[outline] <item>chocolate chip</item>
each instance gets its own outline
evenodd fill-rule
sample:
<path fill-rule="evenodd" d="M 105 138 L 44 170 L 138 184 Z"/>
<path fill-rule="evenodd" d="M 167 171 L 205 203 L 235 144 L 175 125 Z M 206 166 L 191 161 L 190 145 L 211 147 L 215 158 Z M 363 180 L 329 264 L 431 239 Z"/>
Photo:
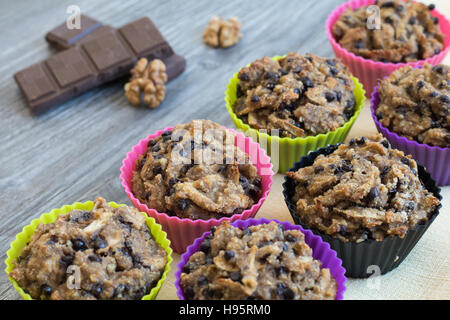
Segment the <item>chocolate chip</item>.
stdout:
<path fill-rule="evenodd" d="M 323 166 L 317 165 L 319 166 L 314 167 L 314 173 L 317 174 L 323 171 L 324 171 L 324 170 Z"/>
<path fill-rule="evenodd" d="M 325 95 L 326 100 L 329 102 L 331 102 L 336 99 L 336 97 L 335 93 L 331 92 L 326 92 Z"/>
<path fill-rule="evenodd" d="M 353 170 L 353 165 L 352 165 L 350 160 L 343 160 L 342 163 L 342 170 L 348 172 Z"/>
<path fill-rule="evenodd" d="M 443 74 L 444 72 L 444 67 L 442 65 L 438 65 L 434 67 L 433 70 L 439 74 Z"/>
<path fill-rule="evenodd" d="M 60 258 L 59 261 L 60 264 L 66 267 L 72 264 L 73 260 L 74 260 L 74 256 L 70 254 L 69 255 L 65 255 Z"/>
<path fill-rule="evenodd" d="M 41 287 L 41 291 L 44 295 L 48 296 L 51 295 L 53 290 L 52 289 L 49 285 L 45 284 L 44 283 Z"/>
<path fill-rule="evenodd" d="M 289 72 L 285 70 L 280 68 L 278 71 L 279 71 L 282 76 L 289 74 L 287 73 Z"/>
<path fill-rule="evenodd" d="M 292 71 L 292 72 L 297 73 L 301 73 L 303 69 L 302 68 L 301 66 L 299 66 L 295 67 Z"/>
<path fill-rule="evenodd" d="M 370 202 L 377 198 L 379 194 L 378 191 L 379 190 L 375 187 L 372 187 L 366 197 L 366 201 L 369 202 Z"/>
<path fill-rule="evenodd" d="M 190 204 L 190 200 L 188 199 L 179 199 L 177 202 L 177 206 L 179 209 L 185 211 L 183 210 L 187 209 Z"/>
<path fill-rule="evenodd" d="M 393 20 L 390 16 L 388 16 L 385 18 L 385 22 L 389 24 L 393 24 L 394 21 Z"/>
<path fill-rule="evenodd" d="M 366 137 L 362 137 L 356 140 L 357 145 L 364 146 L 367 140 L 367 139 Z"/>
<path fill-rule="evenodd" d="M 445 104 L 449 104 L 450 102 L 450 98 L 446 95 L 441 95 L 439 98 L 440 101 Z"/>
<path fill-rule="evenodd" d="M 362 49 L 363 48 L 363 44 L 362 40 L 358 40 L 354 42 L 354 48 L 358 49 Z"/>
<path fill-rule="evenodd" d="M 150 140 L 149 140 L 147 145 L 149 146 L 147 147 L 152 147 L 156 145 L 157 141 L 152 139 Z"/>
<path fill-rule="evenodd" d="M 336 99 L 340 102 L 342 100 L 342 96 L 343 96 L 341 92 L 337 91 L 336 91 L 335 95 L 336 93 Z"/>
<path fill-rule="evenodd" d="M 326 61 L 329 65 L 334 67 L 335 66 L 336 66 L 335 62 L 331 59 L 327 59 Z"/>
<path fill-rule="evenodd" d="M 161 149 L 159 145 L 155 145 L 152 149 L 152 152 L 159 152 L 160 150 Z"/>
<path fill-rule="evenodd" d="M 239 73 L 238 78 L 242 81 L 247 81 L 249 80 L 249 76 L 248 73 Z"/>
<path fill-rule="evenodd" d="M 91 239 L 93 240 L 93 245 L 95 250 L 99 250 L 103 249 L 108 246 L 108 242 L 101 236 L 95 236 Z"/>
<path fill-rule="evenodd" d="M 336 68 L 332 67 L 331 66 L 329 70 L 332 75 L 336 76 L 339 72 Z"/>
<path fill-rule="evenodd" d="M 387 166 L 383 167 L 380 171 L 380 175 L 381 179 L 384 179 L 386 175 L 390 172 L 391 168 Z"/>
<path fill-rule="evenodd" d="M 253 96 L 252 94 L 251 101 L 251 102 L 255 103 L 259 102 L 259 98 L 255 93 Z"/>
<path fill-rule="evenodd" d="M 103 260 L 100 257 L 94 254 L 93 255 L 89 255 L 88 257 L 89 261 L 94 262 L 100 262 Z"/>
<path fill-rule="evenodd" d="M 182 271 L 184 273 L 189 274 L 191 270 L 191 266 L 189 262 L 187 263 L 183 266 Z"/>
<path fill-rule="evenodd" d="M 168 183 L 169 187 L 173 187 L 178 181 L 179 180 L 173 177 L 169 179 Z"/>
<path fill-rule="evenodd" d="M 93 295 L 98 298 L 102 292 L 103 291 L 102 284 L 98 283 L 94 284 L 93 284 L 90 291 L 92 294 Z"/>
<path fill-rule="evenodd" d="M 425 82 L 423 80 L 419 80 L 416 85 L 417 85 L 417 89 L 419 89 L 419 90 L 425 86 Z"/>
<path fill-rule="evenodd" d="M 163 137 L 171 136 L 171 131 L 167 131 L 169 130 L 165 131 L 161 134 Z"/>
<path fill-rule="evenodd" d="M 428 9 L 431 11 L 435 9 L 435 5 L 434 4 L 430 4 L 429 6 L 428 4 Z"/>
<path fill-rule="evenodd" d="M 341 236 L 346 236 L 347 234 L 346 230 L 346 226 L 344 225 L 340 225 L 339 228 L 339 234 L 343 235 Z"/>
<path fill-rule="evenodd" d="M 285 238 L 287 240 L 285 241 L 292 242 L 297 242 L 298 239 L 290 234 L 287 234 Z"/>
<path fill-rule="evenodd" d="M 210 240 L 206 239 L 201 243 L 200 247 L 200 251 L 204 252 L 206 254 L 208 253 L 211 247 Z"/>
<path fill-rule="evenodd" d="M 403 157 L 399 160 L 401 160 L 401 162 L 408 166 L 410 165 L 410 159 L 406 157 Z"/>
<path fill-rule="evenodd" d="M 153 171 L 153 173 L 155 176 L 162 173 L 163 171 L 161 166 L 159 165 L 158 165 L 154 167 L 152 171 Z"/>
<path fill-rule="evenodd" d="M 386 148 L 390 148 L 390 144 L 388 140 L 385 139 L 381 141 L 381 144 Z"/>
<path fill-rule="evenodd" d="M 437 17 L 431 16 L 431 20 L 432 20 L 434 24 L 438 24 L 439 22 L 439 18 Z"/>
<path fill-rule="evenodd" d="M 277 73 L 268 71 L 265 74 L 265 78 L 269 80 L 273 80 L 277 81 L 279 79 L 279 75 Z"/>
<path fill-rule="evenodd" d="M 193 288 L 189 286 L 188 286 L 184 288 L 183 289 L 184 297 L 189 300 L 191 300 L 195 297 L 195 293 Z"/>
<path fill-rule="evenodd" d="M 412 211 L 415 207 L 415 203 L 411 201 L 412 202 L 408 202 L 406 206 L 409 211 Z"/>
<path fill-rule="evenodd" d="M 242 273 L 241 275 L 240 271 L 233 271 L 235 272 L 231 272 L 230 277 L 231 280 L 236 281 L 236 282 L 241 280 L 242 278 Z"/>
<path fill-rule="evenodd" d="M 231 259 L 235 256 L 235 252 L 231 250 L 226 250 L 224 254 L 224 256 L 227 261 Z"/>
<path fill-rule="evenodd" d="M 75 251 L 83 251 L 87 249 L 86 243 L 81 239 L 79 237 L 72 242 L 73 243 L 73 247 Z"/>
<path fill-rule="evenodd" d="M 403 11 L 404 7 L 403 5 L 398 5 L 395 9 L 395 10 L 397 13 L 401 13 Z"/>
<path fill-rule="evenodd" d="M 203 286 L 208 285 L 208 279 L 204 276 L 199 276 L 197 283 L 198 286 Z"/>
<path fill-rule="evenodd" d="M 412 25 L 416 24 L 417 20 L 418 19 L 414 16 L 412 17 L 408 20 L 408 23 Z"/>
<path fill-rule="evenodd" d="M 295 296 L 294 292 L 288 287 L 284 284 L 282 283 L 278 283 L 277 288 L 277 293 L 280 298 L 280 299 L 287 300 L 292 300 Z"/>
<path fill-rule="evenodd" d="M 301 81 L 306 88 L 310 88 L 314 87 L 314 86 L 311 80 L 307 77 L 303 77 L 301 80 Z"/>

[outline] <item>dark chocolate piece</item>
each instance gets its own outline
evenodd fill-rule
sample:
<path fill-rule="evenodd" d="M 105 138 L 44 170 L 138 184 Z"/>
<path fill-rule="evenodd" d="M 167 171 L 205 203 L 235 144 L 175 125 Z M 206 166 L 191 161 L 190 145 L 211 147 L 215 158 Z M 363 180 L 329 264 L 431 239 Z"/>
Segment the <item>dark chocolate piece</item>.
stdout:
<path fill-rule="evenodd" d="M 124 26 L 117 30 L 110 28 L 103 28 L 98 37 L 86 38 L 79 41 L 67 50 L 62 51 L 43 61 L 35 64 L 15 74 L 15 80 L 24 94 L 27 103 L 34 114 L 42 113 L 52 107 L 68 100 L 104 83 L 129 75 L 130 70 L 139 58 L 144 57 L 150 60 L 157 58 L 161 59 L 166 65 L 166 70 L 169 81 L 184 71 L 186 63 L 184 58 L 175 54 L 170 46 L 151 21 L 147 18 L 143 18 Z"/>
<path fill-rule="evenodd" d="M 47 33 L 45 37 L 48 42 L 56 45 L 61 48 L 66 49 L 73 45 L 76 42 L 91 34 L 102 26 L 102 23 L 96 20 L 85 15 L 81 14 L 80 17 L 80 29 L 68 29 L 66 21 L 53 29 Z"/>

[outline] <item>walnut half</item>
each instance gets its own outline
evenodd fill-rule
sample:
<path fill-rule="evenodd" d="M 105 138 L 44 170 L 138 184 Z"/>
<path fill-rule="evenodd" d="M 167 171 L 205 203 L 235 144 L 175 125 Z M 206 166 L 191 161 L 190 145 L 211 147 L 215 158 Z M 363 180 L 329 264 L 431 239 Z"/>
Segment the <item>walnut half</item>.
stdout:
<path fill-rule="evenodd" d="M 125 86 L 125 96 L 132 105 L 139 106 L 141 103 L 141 98 L 143 94 L 144 103 L 153 109 L 159 106 L 161 102 L 165 99 L 165 83 L 168 81 L 165 64 L 161 60 L 157 59 L 153 60 L 149 64 L 147 58 L 141 58 L 136 64 L 134 68 L 130 71 L 131 75 L 130 81 Z"/>
<path fill-rule="evenodd" d="M 235 45 L 242 37 L 241 31 L 242 23 L 235 17 L 231 17 L 228 21 L 224 20 L 217 16 L 213 16 L 204 31 L 203 36 L 203 42 L 215 48 L 219 47 L 226 48 Z"/>

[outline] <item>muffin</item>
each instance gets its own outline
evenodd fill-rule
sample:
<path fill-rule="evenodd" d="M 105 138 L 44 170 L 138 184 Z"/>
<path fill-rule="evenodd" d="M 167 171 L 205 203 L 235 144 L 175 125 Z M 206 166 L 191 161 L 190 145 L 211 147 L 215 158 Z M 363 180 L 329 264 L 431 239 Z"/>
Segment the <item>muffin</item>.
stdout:
<path fill-rule="evenodd" d="M 342 13 L 332 28 L 332 34 L 336 40 L 342 47 L 358 56 L 375 61 L 398 63 L 407 63 L 426 59 L 440 53 L 444 48 L 444 35 L 441 31 L 438 18 L 431 15 L 430 11 L 434 10 L 434 5 L 427 6 L 418 2 L 398 0 L 379 0 L 374 3 L 379 7 L 380 19 L 380 29 L 372 28 L 370 24 L 376 22 L 376 18 L 366 5 L 354 9 L 348 8 Z"/>
<path fill-rule="evenodd" d="M 410 140 L 414 140 L 420 143 L 445 148 L 450 148 L 450 67 L 443 65 L 432 66 L 426 63 L 422 68 L 412 68 L 407 66 L 394 72 L 380 83 L 378 90 L 380 100 L 375 112 L 380 123 L 386 128 Z"/>
<path fill-rule="evenodd" d="M 213 299 L 233 300 L 254 299 L 262 300 L 275 299 L 335 299 L 338 285 L 328 269 L 323 267 L 321 261 L 314 259 L 312 255 L 312 250 L 305 242 L 305 236 L 301 231 L 294 229 L 286 230 L 281 223 L 271 222 L 249 226 L 243 229 L 232 226 L 229 222 L 225 222 L 212 231 L 211 235 L 207 236 L 200 245 L 200 250 L 191 255 L 188 261 L 183 267 L 179 279 L 181 288 L 186 299 L 208 300 Z"/>
<path fill-rule="evenodd" d="M 177 125 L 171 130 L 166 131 L 157 137 L 148 141 L 147 151 L 136 160 L 132 181 L 132 191 L 139 201 L 151 208 L 180 218 L 197 219 L 218 219 L 241 213 L 258 202 L 261 196 L 261 177 L 257 172 L 257 168 L 251 163 L 248 155 L 235 146 L 235 135 L 218 124 L 208 120 L 195 120 L 191 123 Z"/>
<path fill-rule="evenodd" d="M 144 216 L 135 209 L 125 206 L 114 208 L 101 198 L 97 198 L 91 211 L 75 210 L 59 215 L 53 223 L 40 223 L 36 228 L 29 242 L 23 249 L 19 257 L 13 262 L 14 266 L 8 275 L 27 293 L 34 299 L 68 300 L 73 299 L 140 299 L 150 291 L 161 278 L 169 258 L 167 252 L 155 241 L 150 233 Z"/>
<path fill-rule="evenodd" d="M 362 137 L 353 139 L 347 144 L 340 145 L 335 151 L 328 155 L 318 155 L 313 164 L 287 173 L 288 177 L 295 180 L 296 187 L 291 201 L 295 206 L 298 217 L 311 228 L 316 229 L 326 234 L 344 241 L 350 241 L 361 242 L 369 239 L 381 241 L 390 236 L 405 237 L 406 233 L 417 225 L 426 222 L 435 211 L 440 202 L 434 195 L 423 186 L 418 174 L 417 163 L 401 151 L 391 148 L 388 141 L 379 134 L 370 138 Z"/>
<path fill-rule="evenodd" d="M 300 137 L 313 136 L 335 130 L 347 122 L 353 115 L 355 111 L 354 84 L 346 67 L 339 61 L 335 59 L 328 59 L 309 54 L 303 56 L 292 51 L 283 58 L 276 60 L 266 57 L 255 61 L 248 66 L 241 69 L 238 74 L 237 99 L 233 107 L 234 113 L 245 123 L 254 129 L 264 129 L 269 130 L 269 134 L 292 138 Z"/>

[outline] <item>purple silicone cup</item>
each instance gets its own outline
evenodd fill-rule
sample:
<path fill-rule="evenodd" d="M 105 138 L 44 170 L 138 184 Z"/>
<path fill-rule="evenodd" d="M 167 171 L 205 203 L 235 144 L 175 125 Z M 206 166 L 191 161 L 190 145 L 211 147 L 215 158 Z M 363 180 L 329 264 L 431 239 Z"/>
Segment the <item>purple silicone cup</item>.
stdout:
<path fill-rule="evenodd" d="M 300 225 L 293 225 L 288 222 L 281 222 L 275 219 L 270 220 L 262 218 L 258 219 L 239 220 L 230 224 L 233 226 L 242 229 L 261 224 L 267 224 L 273 221 L 282 225 L 285 230 L 292 230 L 293 229 L 301 231 L 305 236 L 305 242 L 312 248 L 313 254 L 313 258 L 321 261 L 323 267 L 330 269 L 331 274 L 336 281 L 337 285 L 337 289 L 336 300 L 343 300 L 343 295 L 346 289 L 345 283 L 347 279 L 345 275 L 346 270 L 342 266 L 342 261 L 337 256 L 336 252 L 330 248 L 330 245 L 322 240 L 320 236 L 314 235 L 311 231 L 303 229 Z M 180 285 L 180 278 L 183 266 L 187 263 L 190 257 L 196 252 L 200 250 L 200 246 L 203 241 L 212 232 L 205 232 L 202 236 L 196 239 L 191 245 L 187 247 L 186 252 L 181 257 L 181 259 L 177 266 L 177 270 L 175 274 L 176 279 L 174 284 L 177 290 L 177 295 L 181 300 L 185 300 L 184 294 Z"/>
<path fill-rule="evenodd" d="M 450 148 L 444 148 L 422 144 L 398 135 L 385 127 L 378 121 L 376 114 L 376 110 L 380 101 L 379 91 L 378 93 L 379 83 L 372 93 L 370 104 L 371 113 L 377 129 L 382 135 L 388 139 L 393 148 L 401 150 L 406 154 L 410 154 L 418 163 L 426 168 L 438 185 L 442 186 L 446 186 L 450 185 Z"/>

